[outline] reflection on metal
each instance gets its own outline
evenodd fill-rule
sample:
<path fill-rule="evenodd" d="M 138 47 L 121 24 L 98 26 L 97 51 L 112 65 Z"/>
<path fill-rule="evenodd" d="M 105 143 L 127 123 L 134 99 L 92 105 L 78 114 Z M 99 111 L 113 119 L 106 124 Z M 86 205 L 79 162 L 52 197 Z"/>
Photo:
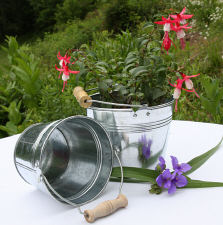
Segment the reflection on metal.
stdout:
<path fill-rule="evenodd" d="M 48 124 L 37 124 L 29 128 L 22 133 L 15 148 L 14 161 L 18 172 L 25 181 L 35 186 L 62 202 L 69 203 L 74 206 L 80 206 L 94 199 L 102 192 L 109 180 L 113 163 L 113 152 L 111 140 L 106 130 L 97 122 L 89 118 L 81 116 L 75 116 Z"/>
<path fill-rule="evenodd" d="M 103 104 L 95 103 L 89 108 L 87 110 L 87 116 L 92 118 L 96 120 L 102 124 L 108 132 L 111 138 L 113 144 L 113 148 L 117 150 L 119 153 L 123 166 L 147 167 L 150 166 L 156 162 L 158 158 L 163 152 L 165 146 L 169 125 L 172 120 L 172 110 L 173 100 L 168 102 L 161 105 L 149 107 L 140 108 L 135 112 L 130 108 L 108 108 L 108 106 Z M 151 152 L 151 156 L 148 162 L 144 163 L 140 160 L 139 155 L 138 146 L 139 148 L 139 141 L 142 135 L 145 135 L 147 138 L 152 140 Z M 96 94 L 90 97 L 96 100 L 100 100 L 100 94 Z"/>

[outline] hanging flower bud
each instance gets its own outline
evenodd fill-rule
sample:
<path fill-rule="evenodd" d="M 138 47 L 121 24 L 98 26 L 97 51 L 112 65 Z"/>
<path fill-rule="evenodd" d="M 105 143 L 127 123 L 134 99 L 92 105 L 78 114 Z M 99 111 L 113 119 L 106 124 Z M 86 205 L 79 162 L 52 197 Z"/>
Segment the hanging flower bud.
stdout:
<path fill-rule="evenodd" d="M 174 43 L 173 42 L 169 37 L 169 35 L 167 31 L 166 31 L 164 36 L 163 41 L 161 48 L 163 47 L 167 52 L 168 55 L 168 50 L 170 49 L 172 42 L 174 46 Z"/>

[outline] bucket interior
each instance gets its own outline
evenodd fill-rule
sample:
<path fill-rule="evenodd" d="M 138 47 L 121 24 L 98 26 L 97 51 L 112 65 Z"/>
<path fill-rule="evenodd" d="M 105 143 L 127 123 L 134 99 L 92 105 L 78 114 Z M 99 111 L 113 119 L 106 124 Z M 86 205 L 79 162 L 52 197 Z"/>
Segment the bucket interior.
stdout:
<path fill-rule="evenodd" d="M 73 117 L 73 118 L 65 120 L 57 125 L 46 140 L 46 142 L 43 148 L 41 158 L 41 169 L 53 189 L 62 196 L 75 204 L 80 205 L 92 200 L 94 198 L 100 193 L 108 181 L 112 167 L 112 149 L 110 141 L 106 133 L 99 124 L 90 119 Z M 51 192 L 57 199 L 58 197 Z"/>

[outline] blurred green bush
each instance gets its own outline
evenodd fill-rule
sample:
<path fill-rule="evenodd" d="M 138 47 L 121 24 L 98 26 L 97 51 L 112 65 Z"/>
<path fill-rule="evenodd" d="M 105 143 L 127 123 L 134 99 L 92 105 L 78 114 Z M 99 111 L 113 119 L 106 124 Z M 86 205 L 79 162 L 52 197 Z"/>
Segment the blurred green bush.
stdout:
<path fill-rule="evenodd" d="M 153 21 L 163 9 L 165 9 L 166 3 L 162 0 L 155 0 L 151 1 L 147 0 L 114 0 L 116 1 L 112 1 L 105 11 L 105 26 L 107 30 L 113 31 L 116 33 L 127 29 L 134 30 L 138 24 L 142 21 L 148 20 L 149 21 Z"/>
<path fill-rule="evenodd" d="M 31 52 L 32 52 L 39 57 L 42 58 L 42 63 L 49 67 L 54 65 L 56 61 L 56 56 L 59 50 L 63 55 L 69 49 L 74 49 L 79 48 L 81 44 L 85 43 L 89 43 L 93 37 L 93 33 L 102 29 L 102 25 L 103 21 L 102 16 L 96 12 L 89 14 L 87 19 L 82 21 L 78 20 L 70 22 L 64 25 L 65 29 L 54 33 L 45 33 L 44 37 L 43 39 L 39 39 L 33 44 L 30 47 Z"/>
<path fill-rule="evenodd" d="M 96 6 L 96 1 L 94 0 L 64 0 L 63 4 L 58 4 L 57 7 L 55 14 L 55 19 L 57 24 L 63 24 L 68 22 L 66 21 L 72 21 L 76 19 L 80 19 L 83 20 L 87 14 L 89 12 L 95 10 Z"/>

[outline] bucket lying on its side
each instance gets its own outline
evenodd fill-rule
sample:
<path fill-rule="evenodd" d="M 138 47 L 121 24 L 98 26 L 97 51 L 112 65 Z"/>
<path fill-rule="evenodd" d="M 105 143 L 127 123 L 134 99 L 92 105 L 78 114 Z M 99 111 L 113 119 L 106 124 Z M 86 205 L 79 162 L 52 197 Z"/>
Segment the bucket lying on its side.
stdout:
<path fill-rule="evenodd" d="M 16 144 L 14 158 L 16 168 L 23 179 L 27 182 L 37 187 L 62 202 L 66 202 L 78 207 L 91 201 L 95 198 L 102 192 L 109 180 L 112 169 L 113 161 L 113 151 L 111 141 L 105 129 L 97 122 L 92 119 L 82 116 L 74 116 L 66 119 L 53 122 L 49 124 L 37 124 L 30 127 L 23 132 Z"/>

